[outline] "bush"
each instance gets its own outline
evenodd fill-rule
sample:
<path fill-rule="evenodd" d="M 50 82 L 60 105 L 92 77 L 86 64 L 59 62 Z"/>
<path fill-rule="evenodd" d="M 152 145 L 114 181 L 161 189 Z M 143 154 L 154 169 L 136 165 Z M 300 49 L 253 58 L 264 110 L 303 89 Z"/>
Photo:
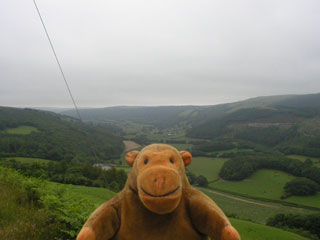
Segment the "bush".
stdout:
<path fill-rule="evenodd" d="M 197 185 L 202 187 L 206 187 L 208 186 L 208 182 L 207 178 L 203 176 L 204 175 L 197 176 L 193 173 L 187 170 L 186 174 L 189 182 L 192 185 Z"/>
<path fill-rule="evenodd" d="M 201 175 L 197 177 L 196 180 L 196 184 L 202 187 L 207 187 L 208 185 L 208 180 L 202 175 Z"/>
<path fill-rule="evenodd" d="M 295 178 L 286 184 L 284 188 L 287 195 L 288 196 L 293 195 L 300 196 L 304 196 L 313 195 L 317 193 L 318 187 L 317 183 L 309 179 L 303 178 Z"/>
<path fill-rule="evenodd" d="M 104 170 L 98 167 L 93 167 L 92 165 L 85 163 L 69 163 L 65 161 L 59 162 L 55 162 L 51 161 L 47 164 L 35 164 L 23 163 L 16 161 L 12 159 L 5 159 L 0 162 L 0 166 L 1 165 L 19 170 L 25 175 L 28 176 L 46 179 L 56 182 L 69 184 L 89 186 L 95 186 L 108 188 L 114 191 L 120 191 L 124 186 L 127 178 L 127 174 L 124 170 L 113 168 L 108 170 Z M 114 181 L 116 183 L 111 183 Z"/>
<path fill-rule="evenodd" d="M 317 214 L 308 215 L 288 214 L 278 214 L 274 216 L 269 218 L 267 221 L 267 225 L 285 229 L 289 228 L 290 229 L 300 229 L 307 231 L 320 237 L 320 215 L 319 213 Z"/>

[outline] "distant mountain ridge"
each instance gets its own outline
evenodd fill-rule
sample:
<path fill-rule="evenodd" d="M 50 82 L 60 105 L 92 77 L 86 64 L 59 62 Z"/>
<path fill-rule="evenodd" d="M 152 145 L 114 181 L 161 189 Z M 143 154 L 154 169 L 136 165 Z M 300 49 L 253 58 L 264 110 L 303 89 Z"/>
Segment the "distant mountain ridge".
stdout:
<path fill-rule="evenodd" d="M 247 108 L 267 108 L 279 106 L 283 107 L 302 108 L 310 108 L 320 110 L 320 93 L 315 94 L 297 95 L 288 95 L 270 96 L 253 98 L 246 100 L 230 103 L 220 104 L 216 105 L 200 106 L 188 105 L 190 106 L 150 106 L 146 107 L 142 106 L 125 106 L 101 108 L 81 109 L 80 110 L 81 115 L 84 120 L 92 121 L 97 120 L 129 120 L 146 124 L 165 125 L 176 124 L 181 121 L 193 124 L 202 122 L 212 118 L 217 118 L 236 110 Z M 75 110 L 67 110 L 61 112 L 61 114 L 74 117 L 77 117 Z"/>
<path fill-rule="evenodd" d="M 130 121 L 142 124 L 149 124 L 158 128 L 169 128 L 174 126 L 178 126 L 184 128 L 188 137 L 212 140 L 219 140 L 228 139 L 234 141 L 246 141 L 255 144 L 260 144 L 277 149 L 288 154 L 298 154 L 310 156 L 320 156 L 320 93 L 315 94 L 267 96 L 254 98 L 238 102 L 207 106 L 173 106 L 151 107 L 117 107 L 94 109 L 81 109 L 80 112 L 84 119 L 88 121 Z M 61 114 L 77 117 L 74 111 L 66 111 Z"/>

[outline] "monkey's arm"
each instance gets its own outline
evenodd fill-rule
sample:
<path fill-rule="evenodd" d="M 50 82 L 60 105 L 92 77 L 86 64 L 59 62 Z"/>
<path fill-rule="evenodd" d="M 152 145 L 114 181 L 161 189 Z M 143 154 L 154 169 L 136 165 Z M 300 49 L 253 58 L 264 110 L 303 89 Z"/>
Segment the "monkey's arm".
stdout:
<path fill-rule="evenodd" d="M 213 240 L 241 240 L 240 236 L 235 228 L 233 228 L 231 224 L 225 215 L 222 211 L 212 200 L 202 193 L 196 189 L 192 189 L 190 194 L 189 201 L 190 210 L 192 221 L 197 230 L 202 233 L 208 236 Z"/>
<path fill-rule="evenodd" d="M 117 213 L 116 209 L 108 202 L 106 202 L 93 212 L 93 213 L 86 222 L 78 235 L 77 240 L 106 240 L 111 239 L 119 228 L 120 220 Z"/>

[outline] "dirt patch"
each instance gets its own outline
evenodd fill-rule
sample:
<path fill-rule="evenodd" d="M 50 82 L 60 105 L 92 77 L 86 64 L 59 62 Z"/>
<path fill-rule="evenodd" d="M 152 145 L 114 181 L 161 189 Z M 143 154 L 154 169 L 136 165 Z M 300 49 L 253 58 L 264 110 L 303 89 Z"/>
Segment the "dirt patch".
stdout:
<path fill-rule="evenodd" d="M 125 147 L 124 152 L 127 152 L 133 149 L 140 147 L 140 146 L 142 146 L 137 143 L 133 141 L 126 140 L 124 141 L 123 142 Z"/>

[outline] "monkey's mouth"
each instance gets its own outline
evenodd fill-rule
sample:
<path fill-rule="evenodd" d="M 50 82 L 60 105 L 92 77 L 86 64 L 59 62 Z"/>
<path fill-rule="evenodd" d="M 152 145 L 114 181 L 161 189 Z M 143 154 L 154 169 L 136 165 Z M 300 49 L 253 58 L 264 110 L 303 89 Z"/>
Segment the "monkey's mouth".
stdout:
<path fill-rule="evenodd" d="M 180 186 L 179 186 L 175 189 L 174 190 L 169 192 L 165 194 L 159 195 L 154 195 L 150 193 L 149 194 L 146 190 L 145 191 L 141 185 L 141 187 L 142 191 L 147 195 L 151 197 L 166 197 L 173 194 L 179 190 Z"/>

